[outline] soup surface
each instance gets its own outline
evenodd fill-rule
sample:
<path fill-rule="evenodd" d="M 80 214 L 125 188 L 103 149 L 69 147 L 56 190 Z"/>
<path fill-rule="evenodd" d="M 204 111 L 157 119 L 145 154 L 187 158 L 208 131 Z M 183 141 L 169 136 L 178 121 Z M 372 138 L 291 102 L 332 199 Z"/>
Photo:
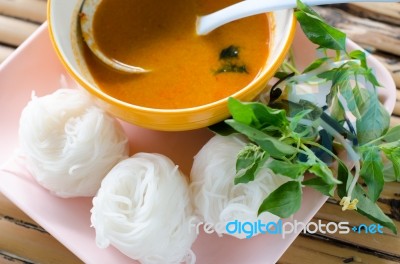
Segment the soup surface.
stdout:
<path fill-rule="evenodd" d="M 239 20 L 221 27 L 206 36 L 197 36 L 195 30 L 196 16 L 213 12 L 239 1 L 236 0 L 167 0 L 103 0 L 94 18 L 94 37 L 100 49 L 109 57 L 124 63 L 149 69 L 149 73 L 135 74 L 119 73 L 100 62 L 85 46 L 84 55 L 90 71 L 99 88 L 108 94 L 123 101 L 140 106 L 163 109 L 187 108 L 213 102 L 231 95 L 251 82 L 261 70 L 268 56 L 269 36 L 267 14 L 259 15 Z"/>

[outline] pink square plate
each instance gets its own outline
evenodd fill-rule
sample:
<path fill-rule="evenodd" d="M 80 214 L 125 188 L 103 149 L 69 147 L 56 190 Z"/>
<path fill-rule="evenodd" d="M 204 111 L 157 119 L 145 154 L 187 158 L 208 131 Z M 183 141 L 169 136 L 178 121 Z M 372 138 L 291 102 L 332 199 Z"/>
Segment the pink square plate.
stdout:
<path fill-rule="evenodd" d="M 24 168 L 23 162 L 15 158 L 18 147 L 18 124 L 21 111 L 30 99 L 33 89 L 38 96 L 48 94 L 60 87 L 60 78 L 65 75 L 68 84 L 75 85 L 59 62 L 50 41 L 46 22 L 0 66 L 0 128 L 0 190 L 20 208 L 86 263 L 133 263 L 130 259 L 112 247 L 103 250 L 96 247 L 94 230 L 90 226 L 90 218 L 91 198 L 62 199 L 55 197 L 38 185 Z M 260 235 L 248 240 L 241 240 L 226 236 L 222 237 L 201 233 L 193 246 L 199 264 L 220 263 L 240 264 L 245 263 L 275 263 L 299 234 L 293 233 L 283 238 L 278 235 Z M 212 134 L 206 129 L 184 132 L 161 132 L 144 129 L 122 122 L 124 128 L 129 135 L 132 153 L 141 151 L 162 153 L 170 157 L 187 174 L 190 170 L 193 157 Z M 326 197 L 305 187 L 301 210 L 294 215 L 293 219 L 307 223 L 325 202 Z M 389 73 L 377 60 L 369 55 L 369 63 L 375 70 L 380 81 L 386 89 L 382 89 L 382 98 L 387 109 L 392 112 L 395 101 L 395 86 Z M 293 48 L 299 63 L 304 65 L 315 57 L 315 48 L 301 34 L 297 34 Z M 349 49 L 358 48 L 355 44 L 348 40 Z"/>

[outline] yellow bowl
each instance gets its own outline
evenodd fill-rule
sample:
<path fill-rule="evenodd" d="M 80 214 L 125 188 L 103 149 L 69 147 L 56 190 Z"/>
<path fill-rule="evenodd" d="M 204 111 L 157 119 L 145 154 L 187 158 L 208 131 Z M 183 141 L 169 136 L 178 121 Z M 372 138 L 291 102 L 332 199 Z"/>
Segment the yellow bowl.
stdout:
<path fill-rule="evenodd" d="M 107 111 L 119 118 L 133 124 L 152 129 L 168 131 L 179 131 L 195 129 L 205 127 L 218 122 L 228 117 L 229 113 L 227 106 L 227 98 L 200 106 L 190 108 L 178 109 L 156 109 L 143 107 L 127 103 L 112 97 L 104 92 L 96 86 L 85 65 L 82 53 L 76 44 L 81 38 L 77 37 L 78 24 L 77 21 L 77 16 L 82 0 L 48 0 L 48 19 L 51 38 L 54 47 L 63 64 L 69 72 L 79 84 L 93 95 L 97 99 L 97 103 Z M 267 83 L 272 77 L 283 61 L 290 47 L 294 37 L 296 22 L 293 14 L 293 10 L 284 10 L 271 13 L 269 22 L 271 26 L 270 47 L 269 56 L 263 69 L 257 77 L 248 85 L 230 96 L 245 101 L 249 101 L 255 98 L 265 87 Z"/>

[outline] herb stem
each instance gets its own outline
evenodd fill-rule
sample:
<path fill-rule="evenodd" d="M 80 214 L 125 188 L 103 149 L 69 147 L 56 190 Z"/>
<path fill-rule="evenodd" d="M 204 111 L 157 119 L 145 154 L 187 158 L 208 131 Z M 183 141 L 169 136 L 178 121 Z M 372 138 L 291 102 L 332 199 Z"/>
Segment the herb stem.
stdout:
<path fill-rule="evenodd" d="M 355 186 L 358 181 L 360 174 L 360 156 L 346 140 L 346 139 L 328 124 L 326 123 L 322 120 L 320 120 L 320 125 L 330 134 L 335 137 L 335 139 L 339 141 L 346 150 L 351 160 L 354 161 L 355 170 L 355 174 L 352 182 L 348 190 L 348 196 L 351 197 L 351 195 Z"/>
<path fill-rule="evenodd" d="M 385 137 L 383 136 L 377 138 L 373 140 L 372 140 L 367 143 L 363 144 L 362 147 L 370 146 L 371 145 L 383 139 Z"/>
<path fill-rule="evenodd" d="M 334 129 L 327 123 L 321 119 L 320 118 L 320 123 L 321 127 L 322 127 L 337 140 L 341 143 L 346 150 L 350 157 L 354 162 L 359 162 L 360 158 L 360 157 L 356 151 L 353 148 L 346 140 L 345 138 Z"/>
<path fill-rule="evenodd" d="M 316 69 L 313 70 L 306 73 L 296 75 L 289 80 L 298 83 L 309 83 L 309 80 L 318 75 L 331 69 L 336 68 L 344 67 L 346 64 L 353 63 L 359 64 L 361 63 L 356 60 L 349 59 L 351 60 L 332 61 L 328 61 Z M 322 82 L 317 82 L 320 83 Z"/>
<path fill-rule="evenodd" d="M 340 161 L 340 158 L 331 151 L 322 145 L 321 145 L 318 143 L 311 141 L 307 141 L 303 143 L 314 146 L 319 148 L 323 150 L 331 156 L 338 161 Z"/>
<path fill-rule="evenodd" d="M 351 197 L 351 195 L 355 186 L 358 181 L 360 174 L 360 163 L 358 160 L 355 164 L 355 174 L 352 182 L 351 183 L 351 184 L 348 190 L 348 196 Z"/>
<path fill-rule="evenodd" d="M 288 68 L 290 71 L 294 72 L 298 75 L 299 75 L 302 73 L 298 71 L 295 67 L 295 66 L 287 62 L 285 62 L 284 61 L 283 66 Z"/>

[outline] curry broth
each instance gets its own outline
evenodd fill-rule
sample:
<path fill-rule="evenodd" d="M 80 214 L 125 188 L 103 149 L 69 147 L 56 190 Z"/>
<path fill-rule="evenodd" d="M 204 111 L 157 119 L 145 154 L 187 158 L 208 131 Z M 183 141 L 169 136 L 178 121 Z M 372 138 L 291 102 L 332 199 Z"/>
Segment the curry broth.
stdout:
<path fill-rule="evenodd" d="M 248 84 L 254 79 L 263 67 L 268 55 L 269 40 L 267 15 L 258 15 L 236 21 L 219 28 L 206 36 L 197 36 L 195 30 L 195 23 L 196 15 L 205 14 L 215 11 L 238 1 L 232 0 L 191 0 L 187 1 L 179 0 L 162 1 L 158 0 L 103 0 L 94 19 L 94 37 L 100 49 L 108 56 L 121 62 L 151 70 L 151 72 L 142 74 L 126 74 L 117 72 L 100 62 L 85 46 L 84 55 L 89 69 L 99 88 L 108 94 L 123 101 L 140 106 L 164 109 L 188 108 L 216 101 L 229 96 Z M 247 73 L 214 73 L 225 63 L 219 59 L 221 50 L 231 45 L 239 46 L 239 58 L 230 60 L 233 64 L 245 64 Z"/>

